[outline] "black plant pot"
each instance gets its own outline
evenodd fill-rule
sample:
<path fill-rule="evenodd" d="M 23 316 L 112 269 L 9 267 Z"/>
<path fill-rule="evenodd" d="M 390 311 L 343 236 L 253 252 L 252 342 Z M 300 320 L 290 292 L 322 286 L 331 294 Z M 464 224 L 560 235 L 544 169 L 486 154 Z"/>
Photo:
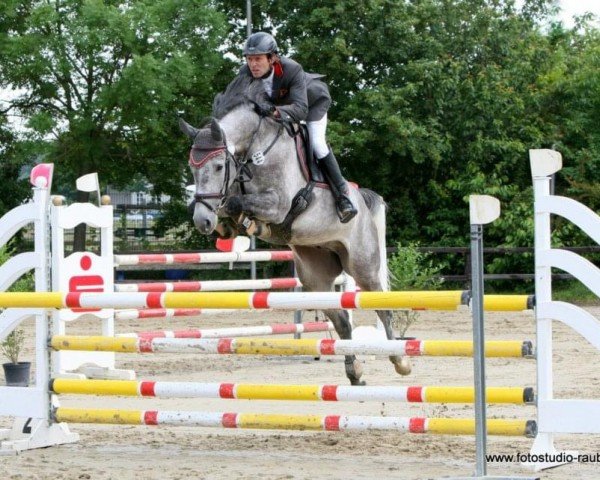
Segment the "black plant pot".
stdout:
<path fill-rule="evenodd" d="M 14 363 L 4 363 L 3 366 L 7 386 L 14 386 L 25 387 L 29 386 L 31 362 L 20 362 L 16 364 Z"/>

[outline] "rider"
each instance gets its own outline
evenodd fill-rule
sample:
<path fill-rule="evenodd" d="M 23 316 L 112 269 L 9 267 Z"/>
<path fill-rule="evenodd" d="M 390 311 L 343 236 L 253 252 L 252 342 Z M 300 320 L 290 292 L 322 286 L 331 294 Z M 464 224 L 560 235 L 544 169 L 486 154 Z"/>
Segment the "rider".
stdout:
<path fill-rule="evenodd" d="M 325 173 L 336 201 L 337 212 L 341 222 L 346 223 L 356 215 L 357 211 L 350 198 L 348 185 L 343 177 L 336 159 L 326 141 L 327 113 L 331 100 L 327 85 L 321 79 L 322 75 L 304 73 L 301 65 L 290 59 L 278 55 L 278 46 L 272 35 L 259 31 L 248 38 L 243 51 L 247 64 L 242 67 L 238 75 L 245 75 L 262 80 L 268 97 L 275 106 L 259 106 L 260 113 L 269 114 L 286 121 L 299 122 L 305 119 L 308 128 L 311 146 L 315 156 Z"/>

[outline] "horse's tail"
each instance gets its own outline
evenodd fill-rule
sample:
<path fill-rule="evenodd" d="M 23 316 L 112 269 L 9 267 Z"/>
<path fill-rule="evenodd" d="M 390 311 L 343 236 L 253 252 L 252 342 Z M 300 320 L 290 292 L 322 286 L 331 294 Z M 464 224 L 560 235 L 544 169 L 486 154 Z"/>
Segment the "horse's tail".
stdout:
<path fill-rule="evenodd" d="M 383 291 L 389 291 L 390 287 L 389 274 L 387 259 L 386 232 L 386 211 L 387 205 L 382 197 L 375 192 L 369 189 L 361 188 L 360 192 L 374 220 L 377 232 L 380 261 L 379 277 Z"/>

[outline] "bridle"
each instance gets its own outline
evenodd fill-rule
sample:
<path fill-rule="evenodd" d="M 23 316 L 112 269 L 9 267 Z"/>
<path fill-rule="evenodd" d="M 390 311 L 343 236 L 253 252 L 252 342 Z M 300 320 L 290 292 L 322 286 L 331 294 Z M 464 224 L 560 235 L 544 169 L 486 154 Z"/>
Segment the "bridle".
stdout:
<path fill-rule="evenodd" d="M 227 147 L 227 141 L 223 132 L 221 130 L 222 141 L 222 145 L 212 148 L 204 148 L 198 144 L 191 147 L 189 158 L 189 164 L 192 168 L 199 169 L 206 165 L 209 161 L 217 157 L 224 151 L 226 156 L 224 181 L 219 192 L 207 193 L 194 193 L 194 201 L 202 204 L 212 212 L 216 214 L 222 207 L 229 196 L 229 192 L 233 183 L 239 183 L 243 194 L 245 191 L 244 184 L 252 180 L 253 176 L 252 171 L 249 169 L 248 162 L 258 165 L 264 164 L 264 158 L 276 143 L 279 138 L 283 128 L 283 124 L 279 121 L 279 127 L 277 132 L 270 144 L 264 151 L 259 150 L 251 155 L 252 148 L 263 121 L 264 117 L 260 116 L 258 124 L 252 135 L 249 145 L 244 155 L 241 159 L 236 158 Z M 207 152 L 199 161 L 195 161 L 193 153 L 194 152 Z M 206 201 L 209 200 L 219 200 L 219 204 L 215 207 Z M 234 165 L 235 173 L 231 182 L 231 165 Z"/>
<path fill-rule="evenodd" d="M 191 148 L 189 158 L 189 164 L 192 168 L 199 169 L 206 165 L 209 161 L 217 157 L 224 151 L 226 155 L 225 172 L 225 177 L 220 192 L 216 193 L 194 193 L 194 201 L 202 204 L 215 214 L 221 208 L 228 193 L 230 182 L 230 169 L 231 161 L 235 162 L 235 158 L 227 148 L 226 145 L 214 148 L 203 148 L 194 144 Z M 208 152 L 205 156 L 201 157 L 201 161 L 195 161 L 193 153 L 194 152 Z M 216 208 L 205 200 L 213 200 L 214 199 L 221 200 Z"/>

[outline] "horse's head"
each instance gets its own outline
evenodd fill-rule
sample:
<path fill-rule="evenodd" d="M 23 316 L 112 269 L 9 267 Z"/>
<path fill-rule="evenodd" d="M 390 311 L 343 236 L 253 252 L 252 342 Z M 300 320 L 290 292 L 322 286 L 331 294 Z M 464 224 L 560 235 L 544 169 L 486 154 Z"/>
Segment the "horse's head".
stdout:
<path fill-rule="evenodd" d="M 218 222 L 217 212 L 233 180 L 231 172 L 233 159 L 231 155 L 227 150 L 223 133 L 216 119 L 212 119 L 208 125 L 200 129 L 193 127 L 180 118 L 180 129 L 193 140 L 189 158 L 189 164 L 194 178 L 195 188 L 193 207 L 193 220 L 196 227 L 202 234 L 209 234 L 213 232 Z"/>
<path fill-rule="evenodd" d="M 230 186 L 241 178 L 248 173 L 251 164 L 258 165 L 280 135 L 282 129 L 277 125 L 268 129 L 262 128 L 264 118 L 256 113 L 256 104 L 264 104 L 268 100 L 261 82 L 254 82 L 245 76 L 239 76 L 231 83 L 223 94 L 217 95 L 213 105 L 213 117 L 209 124 L 200 129 L 195 128 L 180 119 L 180 129 L 194 141 L 189 158 L 189 162 L 195 181 L 195 191 L 193 207 L 193 220 L 196 227 L 201 233 L 208 234 L 213 233 L 218 221 L 217 214 L 224 201 L 228 199 Z M 265 134 L 271 144 L 265 147 L 263 142 Z M 276 133 L 271 133 L 274 127 Z"/>

